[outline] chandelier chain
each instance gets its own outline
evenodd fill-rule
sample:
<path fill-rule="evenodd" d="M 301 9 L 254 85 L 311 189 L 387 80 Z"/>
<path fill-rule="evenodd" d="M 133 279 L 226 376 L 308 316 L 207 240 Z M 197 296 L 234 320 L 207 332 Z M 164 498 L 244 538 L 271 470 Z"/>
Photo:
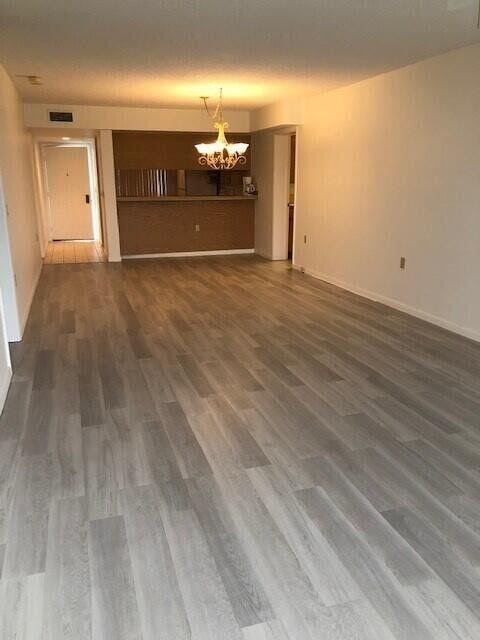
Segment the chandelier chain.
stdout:
<path fill-rule="evenodd" d="M 219 93 L 219 100 L 213 114 L 208 106 L 208 102 L 209 97 L 203 95 L 201 98 L 204 104 L 205 109 L 207 113 L 214 123 L 219 121 L 223 121 L 223 90 L 224 89 L 220 88 Z"/>

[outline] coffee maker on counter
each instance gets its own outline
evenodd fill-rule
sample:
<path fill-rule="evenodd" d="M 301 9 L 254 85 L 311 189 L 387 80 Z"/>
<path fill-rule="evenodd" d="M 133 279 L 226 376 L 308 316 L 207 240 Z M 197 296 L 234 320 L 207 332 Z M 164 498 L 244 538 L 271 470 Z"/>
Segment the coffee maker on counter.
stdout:
<path fill-rule="evenodd" d="M 243 194 L 246 195 L 255 195 L 257 194 L 257 190 L 255 185 L 252 180 L 252 176 L 247 176 L 243 177 Z"/>

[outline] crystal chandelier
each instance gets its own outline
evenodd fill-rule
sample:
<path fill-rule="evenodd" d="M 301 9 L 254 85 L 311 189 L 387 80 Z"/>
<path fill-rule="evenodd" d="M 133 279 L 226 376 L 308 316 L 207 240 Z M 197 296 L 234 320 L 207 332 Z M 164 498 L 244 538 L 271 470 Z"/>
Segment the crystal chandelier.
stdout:
<path fill-rule="evenodd" d="M 198 160 L 200 165 L 204 165 L 216 170 L 221 169 L 231 169 L 238 164 L 245 164 L 246 160 L 245 153 L 249 145 L 246 143 L 228 143 L 224 132 L 228 129 L 228 123 L 223 120 L 222 88 L 220 90 L 219 97 L 219 101 L 213 115 L 210 111 L 207 104 L 208 97 L 202 97 L 206 111 L 213 121 L 214 127 L 218 132 L 217 140 L 213 143 L 204 143 L 196 144 L 195 147 L 200 155 Z"/>

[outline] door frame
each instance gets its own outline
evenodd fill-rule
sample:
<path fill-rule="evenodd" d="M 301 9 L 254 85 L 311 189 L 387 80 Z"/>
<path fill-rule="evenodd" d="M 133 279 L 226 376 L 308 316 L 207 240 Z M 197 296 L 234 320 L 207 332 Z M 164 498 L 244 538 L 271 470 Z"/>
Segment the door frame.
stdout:
<path fill-rule="evenodd" d="M 298 168 L 298 132 L 296 126 L 289 126 L 273 131 L 273 209 L 272 232 L 272 260 L 288 260 L 289 208 L 290 176 L 291 149 L 291 136 L 296 135 L 295 160 L 294 201 L 296 206 L 298 184 L 297 180 Z M 294 211 L 293 228 L 292 264 L 294 264 L 295 248 L 296 216 Z"/>
<path fill-rule="evenodd" d="M 49 147 L 82 147 L 87 149 L 87 157 L 91 204 L 92 225 L 94 241 L 103 245 L 102 229 L 99 196 L 98 176 L 95 138 L 63 140 L 56 139 L 37 140 L 35 146 L 35 162 L 37 166 L 37 182 L 39 189 L 39 195 L 43 241 L 43 247 L 42 254 L 44 255 L 48 242 L 52 241 L 50 200 L 48 195 L 46 161 L 44 150 Z"/>

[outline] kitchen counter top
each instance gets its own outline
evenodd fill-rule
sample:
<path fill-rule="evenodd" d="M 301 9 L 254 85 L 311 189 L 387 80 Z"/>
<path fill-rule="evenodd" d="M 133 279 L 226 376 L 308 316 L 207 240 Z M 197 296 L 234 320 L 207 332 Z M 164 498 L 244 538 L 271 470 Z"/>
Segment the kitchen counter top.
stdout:
<path fill-rule="evenodd" d="M 258 198 L 253 195 L 240 195 L 234 196 L 222 195 L 218 196 L 208 195 L 203 196 L 170 196 L 148 197 L 117 197 L 117 202 L 153 202 L 158 203 L 176 201 L 230 201 L 239 200 L 243 201 L 248 200 L 255 200 Z"/>

